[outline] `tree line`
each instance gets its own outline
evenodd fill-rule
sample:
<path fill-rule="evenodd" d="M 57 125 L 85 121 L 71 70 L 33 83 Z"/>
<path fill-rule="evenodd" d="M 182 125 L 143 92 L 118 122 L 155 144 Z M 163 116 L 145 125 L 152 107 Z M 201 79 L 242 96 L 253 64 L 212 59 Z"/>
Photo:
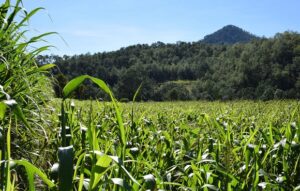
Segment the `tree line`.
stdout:
<path fill-rule="evenodd" d="M 137 99 L 146 101 L 151 100 L 157 101 L 174 100 L 197 100 L 201 99 L 212 100 L 220 99 L 224 100 L 237 99 L 260 99 L 264 100 L 275 99 L 291 99 L 300 98 L 300 35 L 296 32 L 277 33 L 273 38 L 263 38 L 255 39 L 248 43 L 222 44 L 210 44 L 202 42 L 178 42 L 174 44 L 168 44 L 157 42 L 150 45 L 140 44 L 123 48 L 117 51 L 91 54 L 90 53 L 70 56 L 44 55 L 37 58 L 38 64 L 54 63 L 58 66 L 52 70 L 53 84 L 56 96 L 60 97 L 62 88 L 70 79 L 83 74 L 87 74 L 104 80 L 113 90 L 116 97 L 123 100 L 132 100 L 134 94 L 141 84 L 140 92 Z M 99 98 L 106 99 L 105 95 L 91 84 L 86 83 L 73 96 L 79 99 L 92 99 Z"/>

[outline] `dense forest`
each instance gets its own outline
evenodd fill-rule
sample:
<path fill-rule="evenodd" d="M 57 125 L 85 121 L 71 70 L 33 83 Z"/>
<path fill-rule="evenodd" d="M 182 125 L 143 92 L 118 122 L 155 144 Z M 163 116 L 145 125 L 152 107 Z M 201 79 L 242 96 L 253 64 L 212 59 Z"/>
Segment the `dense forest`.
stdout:
<path fill-rule="evenodd" d="M 202 42 L 206 43 L 217 44 L 225 44 L 244 43 L 249 42 L 252 40 L 260 38 L 240 28 L 233 25 L 228 25 L 211 34 L 205 36 Z"/>
<path fill-rule="evenodd" d="M 100 78 L 109 84 L 114 91 L 116 97 L 124 101 L 132 99 L 137 89 L 141 85 L 138 99 L 159 101 L 170 100 L 195 100 L 204 99 L 208 100 L 255 99 L 267 100 L 272 99 L 279 99 L 300 98 L 300 34 L 296 32 L 277 33 L 273 38 L 259 38 L 254 36 L 233 26 L 229 26 L 213 35 L 206 36 L 203 41 L 193 42 L 178 42 L 174 44 L 168 44 L 157 42 L 150 45 L 140 44 L 123 48 L 117 51 L 69 56 L 39 56 L 37 59 L 40 64 L 54 63 L 58 66 L 51 72 L 55 80 L 53 85 L 57 96 L 61 96 L 61 87 L 74 77 L 85 74 Z M 90 84 L 86 83 L 73 95 L 79 99 L 101 98 L 105 100 L 105 95 Z M 239 43 L 223 43 L 222 36 L 226 39 L 230 35 L 241 39 Z M 205 39 L 222 39 L 213 43 L 205 42 Z"/>

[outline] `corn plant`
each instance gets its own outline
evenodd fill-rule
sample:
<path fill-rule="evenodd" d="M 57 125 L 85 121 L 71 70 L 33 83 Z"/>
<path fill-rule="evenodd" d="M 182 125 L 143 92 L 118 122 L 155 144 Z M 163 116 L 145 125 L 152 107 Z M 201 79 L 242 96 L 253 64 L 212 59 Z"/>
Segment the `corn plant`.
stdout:
<path fill-rule="evenodd" d="M 135 108 L 134 128 L 132 128 L 132 109 L 129 104 L 124 104 L 123 119 L 125 119 L 126 137 L 125 159 L 123 163 L 126 170 L 133 176 L 140 186 L 131 181 L 123 182 L 127 178 L 116 179 L 119 173 L 108 171 L 100 176 L 98 188 L 117 189 L 108 185 L 122 185 L 121 189 L 130 190 L 148 189 L 183 190 L 258 190 L 263 189 L 290 190 L 297 189 L 299 184 L 298 174 L 299 164 L 298 145 L 299 103 L 286 102 L 258 103 L 249 102 L 233 103 L 183 103 L 139 103 Z M 93 136 L 98 140 L 101 153 L 96 152 L 100 156 L 117 154 L 118 143 L 116 139 L 117 133 L 113 129 L 117 123 L 114 117 L 115 113 L 110 108 L 110 103 L 97 103 L 91 101 L 94 107 L 87 110 L 88 116 L 92 114 L 94 129 L 102 131 Z M 82 185 L 87 184 L 88 173 L 82 171 L 81 161 L 87 156 L 81 156 L 76 165 L 77 173 L 82 172 L 79 176 L 83 177 Z M 108 166 L 113 159 L 106 156 L 107 160 L 101 159 L 98 166 Z M 85 163 L 85 168 L 92 168 Z M 80 113 L 86 113 L 82 109 Z M 77 180 L 74 174 L 73 180 Z M 87 141 L 85 146 L 89 147 Z M 96 171 L 91 171 L 93 175 Z"/>
<path fill-rule="evenodd" d="M 106 176 L 107 179 L 113 183 L 113 187 L 117 186 L 126 187 L 130 187 L 127 183 L 127 179 L 133 182 L 137 185 L 140 185 L 126 169 L 123 164 L 126 153 L 126 134 L 119 106 L 108 86 L 101 80 L 87 75 L 84 76 L 80 76 L 70 81 L 63 89 L 64 98 L 61 103 L 60 126 L 61 147 L 59 147 L 58 180 L 59 190 L 72 190 L 75 185 L 81 191 L 85 185 L 85 189 L 92 190 L 98 190 L 101 188 L 110 188 L 110 185 L 106 181 L 104 184 L 102 178 Z M 92 118 L 94 118 L 91 106 L 89 113 L 90 114 L 87 120 L 87 127 L 81 127 L 82 124 L 79 125 L 74 122 L 74 105 L 67 106 L 66 100 L 77 87 L 86 79 L 89 79 L 101 88 L 106 93 L 110 96 L 114 115 L 115 122 L 117 125 L 117 131 L 118 145 L 115 150 L 114 155 L 110 155 L 100 150 L 99 140 L 98 137 L 101 133 L 101 129 L 99 129 Z M 74 160 L 75 172 L 73 173 L 73 162 Z M 116 168 L 117 172 L 116 174 L 111 170 Z M 77 147 L 74 154 L 73 146 Z M 79 157 L 74 159 L 73 155 Z M 65 109 L 67 108 L 71 109 L 68 111 Z M 111 175 L 107 175 L 109 171 Z M 90 173 L 86 173 L 87 170 Z"/>

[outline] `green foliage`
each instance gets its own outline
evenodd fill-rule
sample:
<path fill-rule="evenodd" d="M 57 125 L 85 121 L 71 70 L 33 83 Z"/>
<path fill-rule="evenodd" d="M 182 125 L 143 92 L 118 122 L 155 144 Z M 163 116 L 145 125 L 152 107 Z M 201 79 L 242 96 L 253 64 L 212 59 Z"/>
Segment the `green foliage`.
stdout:
<path fill-rule="evenodd" d="M 215 44 L 226 44 L 245 43 L 249 42 L 252 40 L 258 39 L 258 37 L 254 35 L 249 33 L 238 27 L 232 25 L 228 25 L 217 31 L 212 34 L 205 36 L 202 42 L 206 43 Z"/>
<path fill-rule="evenodd" d="M 55 85 L 56 93 L 59 97 L 61 87 L 63 87 L 68 79 L 72 79 L 78 76 L 87 74 L 93 76 L 103 79 L 114 91 L 117 98 L 132 100 L 134 93 L 142 82 L 143 84 L 140 95 L 137 100 L 152 100 L 159 101 L 177 99 L 181 100 L 200 99 L 217 100 L 244 99 L 260 99 L 265 100 L 291 98 L 299 98 L 299 82 L 300 55 L 299 50 L 300 34 L 293 32 L 286 32 L 281 34 L 277 34 L 274 38 L 264 39 L 255 39 L 248 43 L 224 44 L 207 44 L 201 41 L 192 43 L 179 42 L 175 44 L 166 44 L 159 42 L 149 45 L 137 45 L 124 48 L 114 52 L 58 57 L 60 56 L 42 56 L 38 57 L 38 62 L 43 63 L 54 61 L 60 69 L 55 68 L 52 73 L 60 84 Z M 74 97 L 82 99 L 99 98 L 109 100 L 109 97 L 98 91 L 97 87 L 90 83 L 84 83 L 80 90 L 77 90 Z M 173 89 L 170 96 L 161 93 L 163 89 L 169 90 Z M 181 84 L 173 84 L 178 81 L 188 81 L 191 83 Z M 231 28 L 228 33 L 231 34 Z"/>
<path fill-rule="evenodd" d="M 14 160 L 13 162 L 17 164 L 15 165 L 23 166 L 26 170 L 29 183 L 29 190 L 31 191 L 35 190 L 35 187 L 34 176 L 37 175 L 50 187 L 48 188 L 53 188 L 55 185 L 52 181 L 48 179 L 46 174 L 45 174 L 39 169 L 38 168 L 27 161 L 25 160 Z"/>
<path fill-rule="evenodd" d="M 84 76 L 80 76 L 71 80 L 71 81 L 67 83 L 63 90 L 63 95 L 64 99 L 68 97 L 71 93 L 79 87 L 86 78 L 88 78 L 88 76 L 86 75 Z"/>
<path fill-rule="evenodd" d="M 167 101 L 176 100 L 187 100 L 191 99 L 190 97 L 190 93 L 189 91 L 184 84 L 172 82 L 168 82 L 166 83 L 165 83 L 159 87 L 155 95 L 158 100 L 169 100 Z"/>
<path fill-rule="evenodd" d="M 10 165 L 14 159 L 26 158 L 36 160 L 36 153 L 41 149 L 37 147 L 43 140 L 36 137 L 40 132 L 46 131 L 40 125 L 42 120 L 40 112 L 42 103 L 51 96 L 51 90 L 48 88 L 50 83 L 49 79 L 42 74 L 55 65 L 51 64 L 38 67 L 34 57 L 49 47 L 47 46 L 34 49 L 30 47 L 39 41 L 44 37 L 54 33 L 47 33 L 27 39 L 25 36 L 28 30 L 28 22 L 32 16 L 43 8 L 38 8 L 28 12 L 22 7 L 22 1 L 18 0 L 11 2 L 10 0 L 6 0 L 0 4 L 0 102 L 1 106 L 0 117 L 1 129 L 0 127 L 1 137 L 1 171 L 0 184 L 1 190 L 15 190 L 17 179 L 20 187 L 24 187 L 27 183 L 24 171 L 18 171 L 18 173 L 13 173 L 14 171 Z M 24 167 L 27 172 L 28 183 L 30 190 L 34 190 L 34 174 L 42 175 L 41 171 L 36 168 L 31 168 L 30 164 L 22 160 L 14 161 Z"/>
<path fill-rule="evenodd" d="M 123 147 L 120 140 L 117 120 L 112 103 L 103 103 L 93 102 L 93 109 L 86 108 L 87 101 L 83 102 L 75 101 L 75 106 L 66 107 L 68 125 L 71 131 L 72 137 L 71 143 L 74 147 L 74 161 L 75 171 L 73 177 L 73 187 L 84 190 L 116 190 L 120 188 L 124 190 L 144 190 L 148 189 L 179 190 L 186 189 L 195 190 L 199 188 L 217 190 L 240 190 L 263 189 L 292 190 L 298 186 L 300 169 L 299 160 L 299 138 L 298 134 L 300 118 L 299 113 L 300 109 L 298 101 L 246 102 L 188 102 L 136 103 L 133 111 L 132 104 L 122 104 L 123 111 L 124 128 L 126 132 L 126 143 L 124 159 L 120 158 Z M 87 125 L 89 133 L 85 134 L 79 129 Z M 82 135 L 86 137 L 82 143 Z M 71 109 L 75 107 L 80 108 L 79 110 Z"/>
<path fill-rule="evenodd" d="M 21 0 L 17 0 L 14 6 L 7 0 L 0 7 L 0 131 L 1 161 L 0 182 L 1 190 L 77 190 L 81 191 L 112 190 L 234 190 L 298 190 L 300 179 L 300 125 L 300 106 L 298 101 L 246 102 L 212 102 L 136 103 L 124 104 L 118 103 L 108 85 L 102 80 L 87 74 L 75 78 L 68 82 L 63 82 L 64 88 L 61 88 L 62 100 L 51 100 L 51 110 L 46 107 L 43 97 L 44 89 L 47 81 L 43 73 L 55 65 L 51 64 L 38 67 L 35 62 L 35 56 L 48 47 L 43 47 L 30 52 L 27 47 L 50 33 L 43 34 L 26 41 L 24 27 L 31 16 L 42 9 L 38 8 L 28 13 L 23 9 Z M 116 88 L 130 87 L 135 93 L 128 91 L 125 95 L 134 101 L 141 95 L 150 97 L 158 94 L 157 99 L 179 99 L 208 97 L 229 99 L 250 94 L 254 98 L 269 99 L 275 94 L 279 97 L 288 97 L 297 94 L 299 73 L 298 74 L 299 35 L 293 33 L 277 34 L 274 39 L 255 41 L 249 44 L 228 46 L 213 46 L 201 44 L 178 43 L 174 46 L 157 43 L 151 46 L 138 46 L 120 50 L 129 53 L 133 50 L 135 56 L 120 53 L 115 66 L 111 62 L 109 53 L 97 55 L 107 57 L 105 63 L 112 66 L 111 72 L 117 71 L 117 76 L 111 73 L 107 74 L 111 84 Z M 109 98 L 110 102 L 99 101 L 81 102 L 67 99 L 85 84 L 93 84 Z M 187 64 L 193 50 L 199 61 L 190 68 Z M 154 90 L 154 95 L 143 94 L 143 89 Z M 159 67 L 153 58 L 161 58 L 163 67 Z M 161 83 L 157 89 L 152 87 L 150 82 Z M 75 58 L 65 56 L 62 61 L 68 62 Z M 16 16 L 21 13 L 22 19 L 18 22 Z M 198 46 L 202 47 L 200 53 L 196 52 Z M 145 66 L 138 59 L 145 59 Z M 106 70 L 104 66 L 99 67 L 102 72 Z M 137 79 L 139 83 L 131 83 Z M 191 70 L 197 68 L 202 71 Z"/>

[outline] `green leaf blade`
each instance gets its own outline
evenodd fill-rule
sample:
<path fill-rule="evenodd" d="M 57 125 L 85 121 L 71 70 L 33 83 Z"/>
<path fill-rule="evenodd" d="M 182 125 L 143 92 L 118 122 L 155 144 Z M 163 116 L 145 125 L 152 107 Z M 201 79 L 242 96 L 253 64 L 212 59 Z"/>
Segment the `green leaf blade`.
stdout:
<path fill-rule="evenodd" d="M 89 76 L 87 75 L 84 75 L 77 77 L 73 79 L 69 82 L 66 85 L 63 89 L 63 99 L 65 99 L 70 96 L 70 94 L 74 91 L 83 83 L 85 79 L 89 78 Z"/>

